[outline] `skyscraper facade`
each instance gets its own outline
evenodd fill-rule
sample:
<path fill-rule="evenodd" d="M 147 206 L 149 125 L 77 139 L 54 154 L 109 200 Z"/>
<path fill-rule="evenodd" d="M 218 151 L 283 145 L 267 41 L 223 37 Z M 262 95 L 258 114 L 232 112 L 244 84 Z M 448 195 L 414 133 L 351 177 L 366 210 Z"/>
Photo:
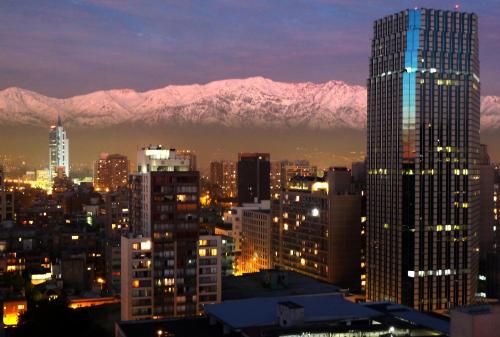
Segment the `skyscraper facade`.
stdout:
<path fill-rule="evenodd" d="M 49 178 L 52 179 L 57 175 L 58 171 L 62 170 L 67 177 L 69 177 L 69 140 L 63 127 L 62 122 L 60 117 L 58 117 L 57 125 L 51 126 L 49 134 Z"/>
<path fill-rule="evenodd" d="M 478 20 L 476 14 L 428 9 L 411 9 L 377 20 L 374 25 L 368 85 L 367 163 L 368 167 L 367 234 L 367 296 L 369 300 L 390 300 L 422 310 L 436 310 L 465 305 L 474 301 L 478 277 L 479 172 L 478 168 L 479 144 L 480 95 L 478 33 Z"/>

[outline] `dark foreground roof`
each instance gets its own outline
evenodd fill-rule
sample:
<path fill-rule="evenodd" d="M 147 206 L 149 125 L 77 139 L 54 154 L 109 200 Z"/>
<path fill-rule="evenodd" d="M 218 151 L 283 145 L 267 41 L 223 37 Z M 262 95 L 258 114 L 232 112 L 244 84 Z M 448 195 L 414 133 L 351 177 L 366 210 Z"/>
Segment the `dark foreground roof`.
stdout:
<path fill-rule="evenodd" d="M 168 336 L 183 337 L 236 337 L 241 335 L 238 333 L 223 334 L 223 330 L 220 325 L 210 325 L 208 317 L 200 316 L 195 317 L 177 318 L 154 320 L 131 321 L 125 322 L 120 322 L 116 324 L 116 333 L 115 337 L 164 337 Z"/>

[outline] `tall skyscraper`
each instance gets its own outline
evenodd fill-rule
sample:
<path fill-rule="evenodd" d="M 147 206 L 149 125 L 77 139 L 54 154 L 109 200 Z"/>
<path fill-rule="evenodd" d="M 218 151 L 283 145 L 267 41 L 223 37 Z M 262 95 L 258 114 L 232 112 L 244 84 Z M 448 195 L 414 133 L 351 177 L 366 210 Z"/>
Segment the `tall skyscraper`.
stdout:
<path fill-rule="evenodd" d="M 444 309 L 468 304 L 474 301 L 478 278 L 479 172 L 478 168 L 480 103 L 478 21 L 476 14 L 428 9 L 410 9 L 375 21 L 368 84 L 367 163 L 368 167 L 367 234 L 367 296 L 369 300 L 389 300 L 422 310 Z"/>
<path fill-rule="evenodd" d="M 195 315 L 198 309 L 197 300 L 197 256 L 199 229 L 199 172 L 190 170 L 190 162 L 184 158 L 179 158 L 173 149 L 165 149 L 160 146 L 150 146 L 138 151 L 137 158 L 137 173 L 131 174 L 130 182 L 131 188 L 130 221 L 134 233 L 151 239 L 152 259 L 153 263 L 152 272 L 153 289 L 152 300 L 152 317 L 162 317 Z M 126 263 L 122 261 L 122 272 Z M 126 302 L 131 299 L 121 299 Z"/>
<path fill-rule="evenodd" d="M 238 157 L 237 172 L 238 200 L 241 203 L 257 202 L 263 200 L 270 200 L 270 155 L 267 153 L 239 153 Z"/>
<path fill-rule="evenodd" d="M 49 178 L 52 179 L 56 176 L 58 171 L 63 170 L 65 175 L 69 178 L 69 140 L 63 127 L 62 122 L 60 117 L 58 117 L 57 125 L 51 126 L 49 134 Z"/>
<path fill-rule="evenodd" d="M 115 191 L 121 187 L 126 187 L 128 183 L 129 166 L 130 166 L 128 158 L 126 156 L 118 154 L 112 154 L 102 153 L 97 161 L 94 162 L 94 186 L 97 191 L 104 192 Z"/>

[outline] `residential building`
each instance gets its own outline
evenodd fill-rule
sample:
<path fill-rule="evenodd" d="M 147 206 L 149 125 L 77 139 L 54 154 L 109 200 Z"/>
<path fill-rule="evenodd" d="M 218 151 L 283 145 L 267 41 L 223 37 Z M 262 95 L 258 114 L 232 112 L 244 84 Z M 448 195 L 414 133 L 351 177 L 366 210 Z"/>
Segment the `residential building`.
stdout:
<path fill-rule="evenodd" d="M 210 174 L 209 178 L 210 182 L 216 185 L 217 189 L 215 193 L 217 198 L 229 199 L 236 198 L 237 194 L 236 164 L 234 161 L 214 161 L 210 163 Z"/>
<path fill-rule="evenodd" d="M 113 154 L 101 153 L 100 158 L 94 162 L 94 187 L 97 192 L 104 192 L 115 191 L 122 187 L 126 187 L 128 183 L 129 168 L 130 164 L 128 159 L 126 156 L 118 154 Z"/>
<path fill-rule="evenodd" d="M 183 157 L 177 157 L 175 149 L 165 149 L 160 146 L 150 146 L 138 151 L 137 158 L 138 172 L 130 175 L 131 198 L 130 209 L 130 221 L 133 232 L 151 238 L 153 257 L 153 317 L 187 316 L 196 314 L 198 310 L 197 299 L 197 248 L 199 232 L 199 187 L 200 181 L 199 172 L 190 170 L 190 162 Z"/>
<path fill-rule="evenodd" d="M 472 303 L 476 294 L 478 274 L 480 212 L 479 208 L 480 188 L 478 161 L 479 157 L 480 97 L 478 19 L 474 13 L 417 8 L 405 10 L 377 20 L 374 24 L 368 83 L 367 160 L 368 179 L 367 186 L 367 299 L 373 301 L 389 300 L 420 310 L 443 310 Z"/>
<path fill-rule="evenodd" d="M 201 314 L 205 305 L 210 304 L 219 303 L 221 300 L 221 289 L 222 285 L 221 280 L 222 262 L 221 258 L 222 246 L 222 240 L 221 236 L 215 235 L 200 235 L 198 242 L 198 293 L 198 310 Z"/>
<path fill-rule="evenodd" d="M 152 244 L 150 238 L 121 236 L 121 321 L 144 319 L 151 318 L 153 313 L 153 275 Z"/>

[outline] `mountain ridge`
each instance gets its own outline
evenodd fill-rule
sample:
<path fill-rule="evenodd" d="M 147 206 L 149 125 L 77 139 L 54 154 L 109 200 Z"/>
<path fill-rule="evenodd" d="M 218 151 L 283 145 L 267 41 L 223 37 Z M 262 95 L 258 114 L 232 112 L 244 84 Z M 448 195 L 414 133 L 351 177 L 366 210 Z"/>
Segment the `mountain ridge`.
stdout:
<path fill-rule="evenodd" d="M 104 127 L 131 122 L 149 125 L 160 123 L 195 124 L 216 124 L 231 127 L 257 126 L 262 127 L 304 127 L 316 129 L 329 129 L 342 128 L 363 129 L 366 124 L 366 88 L 334 80 L 322 83 L 304 82 L 291 83 L 274 81 L 260 76 L 241 79 L 225 79 L 202 84 L 180 85 L 169 85 L 165 87 L 142 92 L 127 88 L 95 91 L 91 93 L 64 98 L 56 98 L 45 96 L 34 91 L 16 87 L 11 87 L 0 91 L 0 125 L 51 125 L 60 114 L 66 125 L 72 127 Z M 500 96 L 483 96 L 482 101 L 482 130 L 500 129 Z"/>

